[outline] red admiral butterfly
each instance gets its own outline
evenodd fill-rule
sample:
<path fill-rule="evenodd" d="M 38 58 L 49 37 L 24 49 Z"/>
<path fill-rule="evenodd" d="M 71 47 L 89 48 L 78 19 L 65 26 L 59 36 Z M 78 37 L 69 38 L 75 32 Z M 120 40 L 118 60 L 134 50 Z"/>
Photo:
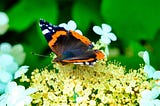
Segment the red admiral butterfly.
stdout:
<path fill-rule="evenodd" d="M 43 20 L 40 20 L 40 25 L 42 32 L 44 35 L 47 41 L 49 46 L 56 55 L 57 57 L 52 61 L 57 62 L 63 64 L 71 63 L 78 64 L 89 65 L 93 65 L 97 60 L 102 59 L 104 58 L 104 54 L 99 50 L 92 50 L 93 46 L 94 47 L 91 41 L 86 37 L 72 30 L 67 30 L 63 27 L 55 26 Z"/>

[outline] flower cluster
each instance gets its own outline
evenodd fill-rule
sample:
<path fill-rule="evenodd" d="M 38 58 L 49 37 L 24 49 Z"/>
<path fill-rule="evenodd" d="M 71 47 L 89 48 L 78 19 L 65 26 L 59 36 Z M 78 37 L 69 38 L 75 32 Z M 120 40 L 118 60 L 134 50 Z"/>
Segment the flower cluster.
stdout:
<path fill-rule="evenodd" d="M 18 44 L 13 46 L 13 47 L 8 43 L 1 43 L 0 46 L 0 73 L 1 71 L 0 78 L 0 94 L 3 93 L 8 82 L 12 81 L 12 80 L 17 78 L 21 76 L 21 74 L 27 72 L 28 68 L 28 66 L 23 66 L 19 68 L 19 66 L 24 62 L 25 56 L 25 52 L 24 54 L 22 45 Z"/>
<path fill-rule="evenodd" d="M 77 106 L 80 105 L 89 105 L 93 106 L 100 105 L 98 106 L 109 105 L 138 105 L 138 103 L 141 98 L 140 92 L 144 91 L 146 89 L 150 90 L 151 89 L 153 84 L 155 83 L 154 80 L 147 81 L 148 78 L 144 73 L 143 67 L 138 70 L 131 70 L 127 73 L 126 74 L 126 69 L 119 64 L 117 63 L 110 63 L 112 62 L 106 63 L 105 59 L 95 64 L 94 67 L 75 65 L 71 64 L 64 66 L 58 64 L 54 64 L 54 69 L 50 70 L 45 69 L 41 70 L 35 69 L 32 73 L 32 75 L 30 81 L 31 86 L 29 87 L 35 88 L 39 91 L 31 95 L 33 99 L 32 103 L 34 104 L 41 105 L 62 105 L 66 106 L 73 105 Z M 24 81 L 23 77 L 22 80 Z"/>
<path fill-rule="evenodd" d="M 12 46 L 8 43 L 1 43 L 0 46 L 0 73 L 1 71 L 0 78 L 0 106 L 5 106 L 3 105 L 12 106 L 22 106 L 30 104 L 30 103 L 32 100 L 32 98 L 28 95 L 37 91 L 35 90 L 37 89 L 29 88 L 25 90 L 24 86 L 18 85 L 13 81 L 11 81 L 20 77 L 25 74 L 28 70 L 29 66 L 23 66 L 19 67 L 24 61 L 25 57 L 25 53 L 24 53 L 22 45 L 19 44 Z"/>
<path fill-rule="evenodd" d="M 16 82 L 9 82 L 6 87 L 5 92 L 5 93 L 0 96 L 0 106 L 7 106 L 5 105 L 10 106 L 20 106 L 29 105 L 31 103 L 32 99 L 29 95 L 37 91 L 35 90 L 37 89 L 31 88 L 29 88 L 25 90 L 24 86 L 18 85 L 17 86 Z"/>
<path fill-rule="evenodd" d="M 155 82 L 155 83 L 152 88 L 153 89 L 149 90 L 148 89 L 141 92 L 141 95 L 142 97 L 139 103 L 140 103 L 140 106 L 147 106 L 145 105 L 152 106 L 159 106 L 160 104 L 160 100 L 158 99 L 157 99 L 160 94 L 160 71 L 156 71 L 150 64 L 149 53 L 146 51 L 141 51 L 140 53 L 139 51 L 139 56 L 143 58 L 144 62 L 145 62 L 144 71 L 147 75 L 147 77 L 154 80 Z"/>
<path fill-rule="evenodd" d="M 21 66 L 20 68 L 20 65 L 22 65 L 25 59 L 25 54 L 23 50 L 23 48 L 21 44 L 19 44 L 12 46 L 8 43 L 1 43 L 0 46 L 0 84 L 0 106 L 21 106 L 28 105 L 31 103 L 32 99 L 29 95 L 37 91 L 35 90 L 37 89 L 29 88 L 25 90 L 25 87 L 20 85 L 17 85 L 17 83 L 13 81 L 13 80 L 18 78 L 24 75 L 28 70 L 29 66 Z M 8 26 L 9 19 L 7 15 L 3 12 L 0 12 L 0 35 L 3 35 L 8 30 L 9 24 Z"/>

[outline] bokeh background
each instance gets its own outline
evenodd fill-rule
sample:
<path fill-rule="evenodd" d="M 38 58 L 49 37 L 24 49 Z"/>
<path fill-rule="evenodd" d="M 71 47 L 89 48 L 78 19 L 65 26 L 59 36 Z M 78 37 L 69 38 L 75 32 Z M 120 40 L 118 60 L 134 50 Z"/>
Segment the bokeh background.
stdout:
<path fill-rule="evenodd" d="M 39 19 L 44 19 L 48 21 L 53 24 L 57 25 L 61 23 L 66 23 L 71 19 L 76 22 L 78 27 L 83 33 L 86 36 L 92 41 L 96 42 L 100 37 L 93 32 L 92 28 L 95 24 L 100 26 L 103 22 L 104 23 L 111 25 L 113 34 L 114 32 L 118 39 L 116 42 L 112 42 L 109 46 L 110 52 L 110 57 L 107 59 L 113 61 L 115 60 L 118 61 L 127 68 L 137 69 L 140 63 L 143 63 L 142 59 L 137 56 L 138 52 L 143 50 L 147 50 L 149 52 L 150 56 L 151 65 L 157 69 L 160 69 L 160 33 L 160 1 L 158 0 L 111 0 L 0 0 L 0 11 L 4 12 L 8 15 L 9 19 L 9 29 L 5 34 L 0 36 L 0 43 L 4 42 L 8 42 L 13 45 L 18 43 L 22 44 L 26 53 L 25 65 L 29 65 L 31 69 L 42 68 L 50 64 L 52 59 L 49 57 L 42 57 L 31 54 L 31 52 L 49 56 L 50 52 L 51 52 L 45 39 L 38 25 Z"/>

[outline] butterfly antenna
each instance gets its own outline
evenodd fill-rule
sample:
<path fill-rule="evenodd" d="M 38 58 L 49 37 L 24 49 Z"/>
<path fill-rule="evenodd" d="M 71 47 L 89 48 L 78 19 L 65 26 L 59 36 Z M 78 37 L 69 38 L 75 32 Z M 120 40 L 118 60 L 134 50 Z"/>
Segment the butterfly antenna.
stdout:
<path fill-rule="evenodd" d="M 37 53 L 31 52 L 32 55 L 34 55 L 42 57 L 49 57 L 51 56 L 42 55 Z"/>

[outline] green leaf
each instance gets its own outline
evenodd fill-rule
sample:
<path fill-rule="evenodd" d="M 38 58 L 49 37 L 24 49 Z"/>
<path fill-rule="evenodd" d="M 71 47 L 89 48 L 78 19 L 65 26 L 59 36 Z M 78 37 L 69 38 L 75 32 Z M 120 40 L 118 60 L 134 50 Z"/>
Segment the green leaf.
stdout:
<path fill-rule="evenodd" d="M 130 40 L 130 39 L 134 40 L 145 39 L 153 39 L 157 31 L 160 27 L 160 21 L 159 16 L 160 18 L 160 11 L 159 13 L 160 7 L 159 8 L 160 1 L 158 0 L 154 1 L 148 0 L 147 1 L 141 0 L 131 0 L 133 1 L 127 0 L 104 0 L 102 1 L 101 10 L 102 16 L 104 17 L 105 21 L 111 25 L 116 34 L 117 35 L 125 40 Z"/>
<path fill-rule="evenodd" d="M 25 31 L 18 36 L 24 36 L 20 38 L 22 43 L 23 44 L 26 55 L 25 63 L 23 64 L 26 64 L 30 66 L 30 69 L 41 68 L 46 66 L 50 64 L 52 59 L 51 59 L 49 55 L 50 53 L 51 52 L 46 50 L 49 50 L 49 47 L 47 42 L 43 34 L 42 33 L 40 28 L 38 24 L 36 23 L 35 23 Z M 40 55 L 44 55 L 44 56 L 39 56 Z M 35 54 L 39 54 L 39 55 L 35 55 Z M 44 57 L 47 56 L 49 57 Z"/>
<path fill-rule="evenodd" d="M 121 55 L 117 57 L 111 59 L 114 60 L 118 61 L 122 63 L 122 65 L 126 66 L 127 69 L 134 68 L 134 69 L 139 67 L 139 63 L 140 64 L 144 63 L 142 58 L 139 57 L 138 54 L 139 51 L 144 51 L 145 49 L 143 46 L 135 41 L 131 41 L 130 43 L 129 41 L 129 44 L 127 48 L 126 48 L 124 52 L 125 52 L 124 55 Z"/>
<path fill-rule="evenodd" d="M 89 1 L 81 1 L 77 0 L 73 6 L 72 16 L 74 20 L 75 20 L 77 24 L 80 29 L 81 30 L 86 32 L 90 26 L 91 23 L 95 23 L 97 24 L 101 22 L 101 21 L 100 17 L 101 18 L 98 11 L 99 9 L 98 7 L 99 1 L 95 1 L 97 0 L 91 2 Z"/>
<path fill-rule="evenodd" d="M 55 1 L 51 0 L 43 1 L 45 0 L 20 0 L 18 3 L 7 12 L 9 17 L 10 21 L 9 23 L 10 27 L 11 30 L 15 30 L 21 32 L 28 28 L 29 26 L 33 24 L 33 22 L 37 21 L 41 18 L 43 18 L 50 22 L 55 23 L 57 19 L 58 15 L 58 10 L 57 3 Z"/>

